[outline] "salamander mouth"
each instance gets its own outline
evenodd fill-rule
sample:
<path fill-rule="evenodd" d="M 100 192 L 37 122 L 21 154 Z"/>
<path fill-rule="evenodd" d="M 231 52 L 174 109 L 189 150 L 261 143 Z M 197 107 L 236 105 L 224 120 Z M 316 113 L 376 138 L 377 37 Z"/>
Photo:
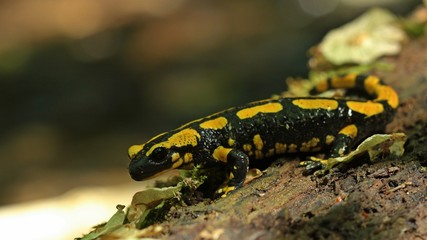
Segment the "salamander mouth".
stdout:
<path fill-rule="evenodd" d="M 130 175 L 132 179 L 136 181 L 140 181 L 144 179 L 143 174 L 141 171 L 129 170 Z"/>
<path fill-rule="evenodd" d="M 150 177 L 155 174 L 155 173 L 156 172 L 152 171 L 143 170 L 142 167 L 129 165 L 129 173 L 132 179 L 136 181 L 139 181 L 144 180 Z"/>
<path fill-rule="evenodd" d="M 142 164 L 141 161 L 135 160 L 133 160 L 129 165 L 128 169 L 130 175 L 133 180 L 138 181 L 147 180 L 153 178 L 170 170 L 171 170 L 171 168 L 170 164 L 160 163 L 162 164 Z"/>
<path fill-rule="evenodd" d="M 129 171 L 130 175 L 133 180 L 137 181 L 148 180 L 156 177 L 163 174 L 164 173 L 169 171 L 172 169 L 168 169 L 160 171 L 144 171 L 137 167 L 135 168 L 131 168 L 130 166 Z"/>

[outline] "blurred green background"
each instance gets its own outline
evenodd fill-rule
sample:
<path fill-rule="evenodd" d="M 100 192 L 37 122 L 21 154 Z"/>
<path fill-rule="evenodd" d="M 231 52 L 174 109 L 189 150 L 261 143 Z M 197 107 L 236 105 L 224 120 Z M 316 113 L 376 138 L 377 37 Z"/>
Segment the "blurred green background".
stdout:
<path fill-rule="evenodd" d="M 1 205 L 56 195 L 78 186 L 118 184 L 132 181 L 127 172 L 127 149 L 130 145 L 143 142 L 158 133 L 172 129 L 186 122 L 229 107 L 268 97 L 284 90 L 286 76 L 307 76 L 307 50 L 322 39 L 327 30 L 337 27 L 359 15 L 373 4 L 390 9 L 397 14 L 404 15 L 422 1 L 405 0 L 362 1 L 358 0 L 290 0 L 263 1 L 241 0 L 230 1 L 146 0 L 74 0 L 0 1 L 0 160 Z"/>

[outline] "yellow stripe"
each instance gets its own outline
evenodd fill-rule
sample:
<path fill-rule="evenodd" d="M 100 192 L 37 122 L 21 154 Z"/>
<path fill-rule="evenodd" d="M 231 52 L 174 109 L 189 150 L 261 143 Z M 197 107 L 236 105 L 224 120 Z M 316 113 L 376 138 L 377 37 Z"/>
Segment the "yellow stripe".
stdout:
<path fill-rule="evenodd" d="M 226 118 L 224 117 L 220 117 L 210 120 L 208 120 L 200 124 L 200 127 L 206 129 L 212 129 L 216 130 L 224 128 L 227 124 L 228 122 Z"/>
<path fill-rule="evenodd" d="M 348 107 L 352 110 L 360 113 L 365 115 L 369 117 L 374 115 L 382 113 L 384 110 L 384 108 L 382 104 L 381 103 L 377 103 L 370 101 L 365 102 L 347 101 L 346 103 Z"/>
<path fill-rule="evenodd" d="M 164 148 L 169 149 L 173 146 L 179 147 L 186 146 L 197 146 L 198 142 L 199 139 L 200 141 L 200 136 L 198 132 L 195 130 L 190 128 L 186 128 L 169 137 L 166 141 L 158 143 L 154 145 L 146 152 L 146 156 L 150 156 L 153 150 L 157 148 L 158 147 L 166 147 Z"/>
<path fill-rule="evenodd" d="M 394 89 L 389 86 L 387 86 L 380 84 L 380 81 L 378 77 L 374 76 L 368 76 L 365 81 L 364 86 L 365 86 L 365 90 L 370 94 L 374 94 L 378 97 L 373 101 L 383 101 L 381 100 L 387 101 L 388 104 L 393 108 L 397 108 L 398 104 L 399 106 L 399 101 L 398 96 Z"/>
<path fill-rule="evenodd" d="M 185 129 L 184 129 L 179 132 L 174 134 L 170 137 L 168 138 L 168 142 L 172 145 L 178 147 L 191 145 L 192 146 L 196 146 L 200 137 L 199 133 L 196 130 L 189 128 Z"/>
<path fill-rule="evenodd" d="M 326 99 L 296 99 L 292 101 L 293 104 L 301 108 L 306 109 L 320 109 L 318 108 L 329 110 L 334 110 L 338 108 L 338 103 L 336 100 Z"/>
<path fill-rule="evenodd" d="M 129 147 L 128 152 L 128 156 L 131 158 L 129 159 L 133 159 L 136 154 L 142 150 L 144 145 L 133 145 Z"/>
<path fill-rule="evenodd" d="M 399 101 L 397 93 L 394 90 L 394 89 L 388 86 L 387 86 L 382 85 L 377 87 L 377 99 L 376 97 L 375 101 L 383 100 L 386 100 L 389 105 L 393 108 L 397 108 L 399 104 Z"/>
<path fill-rule="evenodd" d="M 267 103 L 265 104 L 256 106 L 243 109 L 237 112 L 236 115 L 241 119 L 245 119 L 250 118 L 258 114 L 259 113 L 276 113 L 282 110 L 283 108 L 283 106 L 279 103 Z"/>

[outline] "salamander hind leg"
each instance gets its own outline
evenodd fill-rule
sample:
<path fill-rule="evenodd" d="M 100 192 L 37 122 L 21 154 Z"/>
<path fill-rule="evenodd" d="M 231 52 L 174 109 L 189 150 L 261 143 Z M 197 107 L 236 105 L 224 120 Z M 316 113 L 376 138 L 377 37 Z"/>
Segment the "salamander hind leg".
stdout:
<path fill-rule="evenodd" d="M 323 159 L 322 158 L 312 157 L 307 161 L 300 162 L 305 168 L 304 174 L 307 175 L 311 174 L 318 175 L 322 175 L 326 173 L 330 169 L 340 162 L 334 159 L 341 157 L 350 152 L 352 146 L 353 146 L 356 137 L 358 133 L 358 129 L 356 125 L 352 124 L 341 129 L 336 137 L 333 141 L 331 151 L 327 158 Z"/>
<path fill-rule="evenodd" d="M 220 197 L 225 197 L 228 193 L 241 187 L 245 181 L 246 175 L 248 170 L 249 160 L 248 156 L 243 152 L 239 150 L 227 148 L 222 148 L 222 153 L 224 157 L 220 160 L 224 161 L 225 159 L 227 166 L 227 175 L 226 186 L 222 187 L 217 190 L 216 194 L 222 196 Z M 215 153 L 214 156 L 215 158 Z"/>

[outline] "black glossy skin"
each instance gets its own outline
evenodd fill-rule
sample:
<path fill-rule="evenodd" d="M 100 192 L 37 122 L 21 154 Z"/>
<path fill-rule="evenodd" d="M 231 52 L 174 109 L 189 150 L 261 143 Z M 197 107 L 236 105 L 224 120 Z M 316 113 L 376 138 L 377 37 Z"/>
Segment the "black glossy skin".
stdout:
<path fill-rule="evenodd" d="M 338 103 L 338 107 L 334 109 L 314 108 L 303 108 L 296 105 L 292 102 L 296 99 L 317 99 L 315 98 L 280 98 L 255 102 L 239 107 L 229 109 L 189 123 L 152 139 L 142 146 L 142 150 L 130 158 L 129 171 L 132 178 L 136 180 L 142 180 L 168 169 L 177 167 L 181 168 L 189 164 L 207 166 L 211 165 L 224 164 L 232 175 L 228 187 L 231 191 L 241 186 L 247 171 L 249 161 L 260 161 L 271 156 L 277 155 L 277 151 L 271 154 L 271 149 L 275 149 L 275 143 L 287 144 L 286 152 L 329 151 L 329 157 L 337 157 L 349 152 L 354 145 L 369 136 L 375 133 L 383 132 L 386 125 L 393 117 L 395 109 L 389 105 L 387 100 L 374 100 L 383 106 L 383 110 L 370 116 L 356 111 L 347 106 L 347 100 L 341 99 L 328 99 Z M 184 129 L 194 130 L 197 136 L 197 142 L 192 145 L 178 146 L 173 145 L 162 149 L 159 154 L 152 154 L 147 156 L 147 152 L 154 145 L 164 142 Z M 280 103 L 283 109 L 276 112 L 265 113 L 261 112 L 249 118 L 241 119 L 235 114 L 241 110 L 269 103 Z M 254 135 L 259 135 L 262 140 L 263 145 L 261 149 L 262 157 L 257 157 L 244 149 L 244 144 L 250 144 L 255 150 Z M 228 120 L 226 125 L 218 129 L 202 128 L 200 124 L 219 117 L 223 117 Z M 174 167 L 172 159 L 175 152 L 182 156 L 187 153 L 192 153 L 192 160 Z M 339 132 L 348 125 L 355 125 L 358 133 L 353 137 Z M 224 152 L 226 159 L 219 160 L 214 157 L 214 152 L 219 146 L 229 150 Z M 302 150 L 301 146 L 314 138 L 318 139 L 316 146 L 307 150 Z M 363 90 L 365 77 L 357 77 L 355 89 Z M 334 142 L 325 143 L 328 135 L 335 138 Z M 294 149 L 290 151 L 289 145 L 295 145 Z M 351 100 L 355 102 L 365 103 L 366 101 Z M 229 139 L 234 139 L 231 145 Z M 377 84 L 382 86 L 382 82 Z"/>
<path fill-rule="evenodd" d="M 284 98 L 276 100 L 269 100 L 250 104 L 240 107 L 230 109 L 199 120 L 183 126 L 194 129 L 200 134 L 201 138 L 196 147 L 171 148 L 168 152 L 169 157 L 174 150 L 182 154 L 190 151 L 194 156 L 193 164 L 216 164 L 218 161 L 212 158 L 212 152 L 219 146 L 228 146 L 228 138 L 236 139 L 233 148 L 238 150 L 243 151 L 243 144 L 252 142 L 254 136 L 259 133 L 264 142 L 263 153 L 266 154 L 268 149 L 274 148 L 275 143 L 280 142 L 288 145 L 293 144 L 300 146 L 302 142 L 306 142 L 315 137 L 320 139 L 319 146 L 323 151 L 328 150 L 331 146 L 325 146 L 325 139 L 327 135 L 337 136 L 339 131 L 344 127 L 350 124 L 354 124 L 359 126 L 359 132 L 356 139 L 348 147 L 348 151 L 356 143 L 375 133 L 383 131 L 385 127 L 384 123 L 389 121 L 393 115 L 393 109 L 385 104 L 386 110 L 384 114 L 372 116 L 368 118 L 364 115 L 350 109 L 345 105 L 346 100 L 338 100 L 339 106 L 337 110 L 314 109 L 301 109 L 290 102 L 295 99 Z M 140 154 L 131 161 L 129 168 L 130 173 L 133 179 L 137 180 L 141 180 L 163 170 L 170 168 L 172 164 L 167 161 L 162 162 L 151 159 L 144 159 L 144 150 Z M 260 113 L 253 117 L 248 119 L 239 119 L 236 115 L 236 111 L 252 106 L 263 104 L 268 101 L 281 103 L 286 111 L 281 111 L 277 113 Z M 217 130 L 200 128 L 199 124 L 204 121 L 217 118 L 219 116 L 223 116 L 228 119 L 228 123 L 225 128 Z M 171 131 L 147 144 L 144 149 L 148 149 L 157 142 L 161 142 L 177 132 L 182 128 Z M 253 155 L 248 157 L 250 161 L 259 160 Z M 145 168 L 147 173 L 141 174 L 140 169 Z M 336 152 L 332 151 L 330 156 L 337 156 Z M 335 145 L 340 144 L 335 142 Z"/>

